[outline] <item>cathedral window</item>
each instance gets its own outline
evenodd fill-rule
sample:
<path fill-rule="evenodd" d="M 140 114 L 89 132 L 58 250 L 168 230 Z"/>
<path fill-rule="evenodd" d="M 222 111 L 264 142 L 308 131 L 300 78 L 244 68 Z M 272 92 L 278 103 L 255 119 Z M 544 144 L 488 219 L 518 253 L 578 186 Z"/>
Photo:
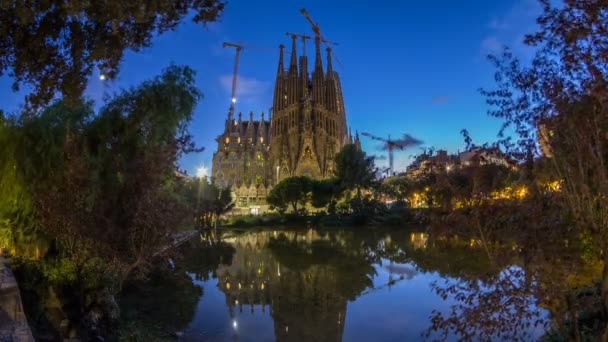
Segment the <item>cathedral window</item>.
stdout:
<path fill-rule="evenodd" d="M 256 185 L 260 185 L 262 181 L 262 179 L 261 175 L 257 174 L 255 177 L 255 183 Z"/>
<path fill-rule="evenodd" d="M 258 162 L 259 161 L 263 160 L 263 158 L 261 154 L 257 154 L 256 159 L 257 157 Z"/>
<path fill-rule="evenodd" d="M 228 144 L 230 143 L 230 138 L 228 137 L 225 138 L 225 143 Z"/>
<path fill-rule="evenodd" d="M 240 145 L 241 139 L 239 136 L 237 139 L 237 143 L 239 143 Z"/>
<path fill-rule="evenodd" d="M 264 143 L 264 138 L 262 137 L 260 137 L 260 143 Z"/>

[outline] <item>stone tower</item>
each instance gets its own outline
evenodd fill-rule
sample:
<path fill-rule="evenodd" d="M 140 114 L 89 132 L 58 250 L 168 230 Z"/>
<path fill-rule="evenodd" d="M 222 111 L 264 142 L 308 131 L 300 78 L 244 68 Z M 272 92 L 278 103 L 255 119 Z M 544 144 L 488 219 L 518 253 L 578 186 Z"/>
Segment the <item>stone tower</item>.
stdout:
<path fill-rule="evenodd" d="M 343 98 L 338 74 L 333 70 L 331 58 L 331 49 L 327 47 L 327 70 L 323 69 L 319 36 L 315 37 L 315 62 L 311 77 L 309 77 L 307 55 L 299 56 L 299 66 L 296 45 L 296 37 L 293 36 L 290 61 L 287 71 L 283 66 L 284 46 L 280 46 L 279 62 L 274 90 L 273 109 L 270 132 L 270 159 L 272 163 L 272 176 L 275 183 L 287 177 L 303 175 L 318 179 L 330 177 L 333 173 L 335 154 L 346 144 L 352 142 L 352 138 L 348 133 Z"/>

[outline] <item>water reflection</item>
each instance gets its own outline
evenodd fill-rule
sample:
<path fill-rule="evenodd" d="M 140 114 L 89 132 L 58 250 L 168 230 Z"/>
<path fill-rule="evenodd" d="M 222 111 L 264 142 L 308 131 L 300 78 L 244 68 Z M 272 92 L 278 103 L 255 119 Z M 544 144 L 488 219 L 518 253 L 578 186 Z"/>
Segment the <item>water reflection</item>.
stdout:
<path fill-rule="evenodd" d="M 348 301 L 353 299 L 367 287 L 372 286 L 372 277 L 375 273 L 364 251 L 345 248 L 350 246 L 344 234 L 321 234 L 313 229 L 301 232 L 296 231 L 286 232 L 267 231 L 226 237 L 237 250 L 230 266 L 221 265 L 217 271 L 219 288 L 224 292 L 231 319 L 235 320 L 235 312 L 248 311 L 253 314 L 256 307 L 263 312 L 269 310 L 274 322 L 274 336 L 279 341 L 340 341 L 342 337 Z"/>
<path fill-rule="evenodd" d="M 579 259 L 570 257 L 567 249 L 560 248 L 551 253 L 550 244 L 518 237 L 484 241 L 473 235 L 452 235 L 410 230 L 340 230 L 324 231 L 309 229 L 305 230 L 258 230 L 210 232 L 184 248 L 183 258 L 176 261 L 177 267 L 184 267 L 196 284 L 205 290 L 196 303 L 189 301 L 193 313 L 185 329 L 185 340 L 235 340 L 248 341 L 271 340 L 286 341 L 397 340 L 444 339 L 451 340 L 538 339 L 550 325 L 549 311 L 554 321 L 569 319 L 565 295 L 567 290 L 589 281 L 579 270 Z M 162 305 L 171 306 L 168 300 Z"/>

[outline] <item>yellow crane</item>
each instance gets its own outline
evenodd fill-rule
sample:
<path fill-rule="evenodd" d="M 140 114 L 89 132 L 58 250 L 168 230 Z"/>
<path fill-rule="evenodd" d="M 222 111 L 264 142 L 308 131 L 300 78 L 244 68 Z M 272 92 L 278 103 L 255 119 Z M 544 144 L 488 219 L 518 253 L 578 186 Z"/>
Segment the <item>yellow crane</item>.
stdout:
<path fill-rule="evenodd" d="M 312 27 L 312 29 L 315 34 L 315 36 L 319 38 L 321 42 L 323 42 L 327 48 L 330 48 L 330 45 L 338 45 L 338 43 L 327 40 L 321 33 L 320 29 L 318 24 L 314 22 L 304 7 L 300 11 L 300 12 L 310 24 Z M 342 66 L 342 64 L 335 54 L 336 53 L 332 53 L 333 56 L 337 63 L 341 66 Z"/>

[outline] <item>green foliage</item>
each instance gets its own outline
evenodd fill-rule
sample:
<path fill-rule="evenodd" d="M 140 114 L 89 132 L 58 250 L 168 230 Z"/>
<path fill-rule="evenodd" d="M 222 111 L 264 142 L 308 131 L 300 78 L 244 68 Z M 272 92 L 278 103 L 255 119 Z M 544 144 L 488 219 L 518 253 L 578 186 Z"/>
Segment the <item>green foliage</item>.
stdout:
<path fill-rule="evenodd" d="M 195 178 L 193 179 L 185 180 L 178 182 L 178 192 L 181 196 L 191 215 L 194 219 L 194 223 L 197 228 L 210 227 L 214 218 L 218 219 L 219 215 L 224 214 L 234 207 L 235 203 L 232 197 L 231 188 L 222 189 L 213 183 L 206 178 Z"/>
<path fill-rule="evenodd" d="M 311 203 L 313 207 L 318 208 L 324 208 L 331 204 L 331 202 L 340 196 L 340 190 L 338 180 L 334 178 L 329 178 L 331 179 L 313 180 L 311 182 Z"/>
<path fill-rule="evenodd" d="M 59 91 L 70 104 L 78 104 L 78 100 L 86 87 L 87 79 L 97 67 L 107 78 L 113 78 L 117 75 L 120 63 L 126 50 L 138 51 L 151 45 L 153 37 L 175 28 L 187 16 L 191 13 L 193 22 L 205 24 L 216 20 L 224 8 L 224 2 L 216 0 L 197 1 L 187 0 L 174 1 L 170 0 L 155 1 L 141 0 L 127 2 L 115 0 L 99 2 L 69 2 L 53 0 L 42 2 L 27 3 L 15 2 L 2 2 L 0 13 L 0 76 L 6 73 L 14 78 L 13 88 L 17 90 L 22 83 L 32 86 L 35 90 L 27 97 L 29 104 L 36 107 L 48 104 Z"/>
<path fill-rule="evenodd" d="M 275 209 L 282 214 L 287 210 L 288 206 L 290 206 L 294 214 L 299 214 L 309 200 L 312 187 L 312 181 L 310 178 L 303 176 L 297 176 L 284 179 L 275 186 L 270 192 L 267 197 L 267 201 L 271 208 Z"/>
<path fill-rule="evenodd" d="M 13 251 L 22 257 L 30 250 L 43 259 L 36 263 L 20 263 L 24 274 L 34 275 L 39 285 L 46 284 L 59 289 L 77 314 L 75 321 L 100 323 L 117 318 L 117 309 L 111 296 L 119 291 L 124 280 L 133 275 L 144 276 L 151 266 L 154 255 L 171 243 L 171 236 L 187 216 L 188 207 L 179 191 L 179 182 L 175 174 L 175 165 L 180 154 L 196 150 L 187 129 L 194 109 L 201 95 L 194 85 L 194 72 L 187 67 L 171 66 L 161 76 L 115 95 L 95 115 L 91 102 L 73 105 L 59 101 L 35 116 L 22 116 L 19 120 L 1 121 L 0 138 L 10 143 L 0 147 L 9 153 L 2 154 L 4 173 L 0 174 L 0 183 L 10 196 L 0 198 L 0 209 L 3 227 L 9 225 L 12 241 L 38 242 L 27 236 L 30 231 L 42 232 L 50 245 L 49 254 L 43 255 L 47 248 L 15 246 Z M 83 312 L 102 319 L 82 319 Z M 226 200 L 226 194 L 218 194 L 217 201 Z M 18 219 L 25 212 L 27 220 Z"/>
<path fill-rule="evenodd" d="M 335 167 L 334 174 L 341 187 L 346 190 L 357 190 L 357 196 L 361 197 L 361 189 L 371 188 L 374 185 L 376 177 L 376 171 L 373 160 L 373 157 L 369 157 L 361 150 L 353 144 L 347 144 L 342 149 L 335 157 Z"/>

